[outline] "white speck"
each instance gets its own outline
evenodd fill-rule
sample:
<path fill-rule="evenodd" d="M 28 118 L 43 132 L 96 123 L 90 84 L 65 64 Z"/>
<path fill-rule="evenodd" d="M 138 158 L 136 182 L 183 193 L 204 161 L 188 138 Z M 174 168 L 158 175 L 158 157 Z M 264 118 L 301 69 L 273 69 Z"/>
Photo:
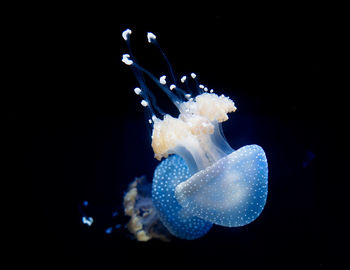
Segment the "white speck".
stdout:
<path fill-rule="evenodd" d="M 194 80 L 196 78 L 196 74 L 195 73 L 191 73 L 191 76 Z"/>
<path fill-rule="evenodd" d="M 123 62 L 127 65 L 132 65 L 133 63 L 133 61 L 129 59 L 130 55 L 128 54 L 123 54 L 122 58 L 122 62 Z"/>
<path fill-rule="evenodd" d="M 204 87 L 204 91 L 207 92 L 208 90 L 208 88 L 206 87 Z"/>
<path fill-rule="evenodd" d="M 185 96 L 187 99 L 191 98 L 191 94 L 185 94 Z"/>
<path fill-rule="evenodd" d="M 151 43 L 153 39 L 154 41 L 156 39 L 156 37 L 153 33 L 149 32 L 148 31 L 147 36 L 148 42 Z"/>
<path fill-rule="evenodd" d="M 135 87 L 137 88 L 134 88 L 134 91 L 136 95 L 139 95 L 141 93 L 141 89 L 139 87 Z"/>
<path fill-rule="evenodd" d="M 82 218 L 82 223 L 84 224 L 88 224 L 86 225 L 91 226 L 93 222 L 93 218 L 92 217 L 88 217 L 84 216 Z"/>
<path fill-rule="evenodd" d="M 166 76 L 164 75 L 160 77 L 160 80 L 159 80 L 162 85 L 165 85 L 166 83 Z"/>
<path fill-rule="evenodd" d="M 170 90 L 172 90 L 177 87 L 173 84 L 171 85 L 170 86 Z"/>
<path fill-rule="evenodd" d="M 148 120 L 149 124 L 152 124 L 152 120 L 150 119 Z"/>
<path fill-rule="evenodd" d="M 148 102 L 144 100 L 142 100 L 141 103 L 142 106 L 147 107 L 148 106 Z"/>
<path fill-rule="evenodd" d="M 187 77 L 186 76 L 182 76 L 180 80 L 181 80 L 182 84 L 183 83 L 185 82 Z"/>
<path fill-rule="evenodd" d="M 204 89 L 205 87 L 205 86 L 201 84 L 200 83 L 199 88 Z"/>
<path fill-rule="evenodd" d="M 213 93 L 214 90 L 212 89 L 211 88 L 210 93 Z"/>
<path fill-rule="evenodd" d="M 124 40 L 128 40 L 129 36 L 132 32 L 130 29 L 126 29 L 126 30 L 122 32 L 122 36 Z"/>

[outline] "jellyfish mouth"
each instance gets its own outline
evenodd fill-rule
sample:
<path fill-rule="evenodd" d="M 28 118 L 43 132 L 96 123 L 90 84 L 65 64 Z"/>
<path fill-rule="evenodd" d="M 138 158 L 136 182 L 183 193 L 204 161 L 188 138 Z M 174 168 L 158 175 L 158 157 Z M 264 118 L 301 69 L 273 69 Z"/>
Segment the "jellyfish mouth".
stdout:
<path fill-rule="evenodd" d="M 159 160 L 173 153 L 181 155 L 174 150 L 177 146 L 182 146 L 188 149 L 194 157 L 198 153 L 202 158 L 203 166 L 207 166 L 222 157 L 226 153 L 220 149 L 221 145 L 217 147 L 211 135 L 217 136 L 221 133 L 217 131 L 217 126 L 228 119 L 228 113 L 236 111 L 234 103 L 230 98 L 223 95 L 219 96 L 211 93 L 204 93 L 199 95 L 193 100 L 181 103 L 179 107 L 180 113 L 177 119 L 169 115 L 165 115 L 163 120 L 155 118 L 152 135 L 152 146 L 155 156 Z"/>
<path fill-rule="evenodd" d="M 268 172 L 266 156 L 262 148 L 256 145 L 249 145 L 241 148 L 213 164 L 205 169 L 200 171 L 193 175 L 187 180 L 181 183 L 176 187 L 175 194 L 176 198 L 181 206 L 196 216 L 216 224 L 227 226 L 242 226 L 254 220 L 260 214 L 264 207 L 267 195 L 267 186 Z"/>

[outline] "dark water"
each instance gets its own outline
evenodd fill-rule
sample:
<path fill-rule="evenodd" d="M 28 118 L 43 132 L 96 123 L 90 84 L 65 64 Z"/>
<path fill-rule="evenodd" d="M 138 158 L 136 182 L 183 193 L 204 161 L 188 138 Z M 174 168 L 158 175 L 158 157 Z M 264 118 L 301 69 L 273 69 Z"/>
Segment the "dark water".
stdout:
<path fill-rule="evenodd" d="M 343 90 L 334 84 L 338 75 L 333 48 L 334 33 L 325 31 L 324 27 L 298 26 L 289 23 L 279 24 L 254 25 L 214 17 L 212 23 L 180 25 L 167 24 L 114 24 L 108 21 L 85 23 L 73 20 L 69 23 L 42 25 L 37 29 L 39 56 L 31 55 L 32 60 L 39 59 L 32 76 L 27 79 L 32 90 L 20 89 L 20 98 L 9 119 L 19 119 L 21 127 L 20 139 L 24 134 L 25 170 L 29 199 L 24 207 L 31 218 L 23 223 L 24 243 L 21 247 L 28 256 L 28 261 L 45 265 L 72 265 L 78 267 L 93 265 L 103 269 L 124 269 L 125 265 L 159 268 L 174 265 L 179 267 L 212 265 L 234 267 L 238 265 L 313 265 L 321 268 L 338 263 L 345 258 L 345 241 L 349 226 L 349 211 L 344 184 L 346 180 L 341 171 L 344 164 L 338 153 L 343 141 L 338 129 L 342 112 L 337 105 Z M 154 32 L 173 65 L 178 76 L 195 71 L 201 83 L 233 98 L 238 109 L 224 125 L 225 136 L 234 149 L 254 143 L 264 147 L 269 165 L 269 193 L 266 206 L 260 217 L 250 225 L 239 228 L 227 228 L 216 226 L 205 236 L 195 241 L 174 240 L 170 243 L 155 241 L 140 243 L 130 238 L 123 227 L 125 223 L 121 207 L 123 193 L 135 176 L 145 175 L 150 179 L 157 164 L 151 149 L 149 133 L 139 98 L 131 90 L 137 86 L 130 70 L 120 62 L 121 54 L 127 51 L 120 34 L 126 27 L 133 28 L 133 49 L 140 62 L 158 77 L 166 72 L 166 67 L 155 49 L 146 42 L 145 31 Z M 159 105 L 173 114 L 175 108 L 158 92 Z M 94 217 L 94 222 L 90 227 L 81 222 L 84 215 Z M 119 224 L 123 225 L 106 235 L 105 229 Z M 89 205 L 82 205 L 86 199 Z"/>

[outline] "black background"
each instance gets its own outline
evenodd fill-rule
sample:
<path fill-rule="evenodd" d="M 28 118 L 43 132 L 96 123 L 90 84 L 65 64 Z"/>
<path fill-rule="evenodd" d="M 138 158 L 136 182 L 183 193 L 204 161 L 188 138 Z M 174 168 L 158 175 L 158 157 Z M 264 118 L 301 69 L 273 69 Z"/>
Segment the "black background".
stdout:
<path fill-rule="evenodd" d="M 18 130 L 12 137 L 21 143 L 25 166 L 24 173 L 25 192 L 29 199 L 20 209 L 29 215 L 19 223 L 22 243 L 14 248 L 22 251 L 20 258 L 29 263 L 46 267 L 59 266 L 72 266 L 79 268 L 94 266 L 98 269 L 123 269 L 127 266 L 162 268 L 172 266 L 224 266 L 228 267 L 277 264 L 285 267 L 291 265 L 311 265 L 321 268 L 344 262 L 346 249 L 344 245 L 349 227 L 349 210 L 346 198 L 345 178 L 340 171 L 345 162 L 338 152 L 343 143 L 344 110 L 342 106 L 345 88 L 338 84 L 344 76 L 342 55 L 343 35 L 339 29 L 341 23 L 324 16 L 290 16 L 287 20 L 282 12 L 278 17 L 239 17 L 217 14 L 198 14 L 194 16 L 171 16 L 150 22 L 147 18 L 133 23 L 120 23 L 117 11 L 115 16 L 75 11 L 72 15 L 64 12 L 29 18 L 30 26 L 20 23 L 19 41 L 14 49 L 24 55 L 13 63 L 26 74 L 15 85 L 13 92 L 14 105 L 9 112 L 9 118 Z M 140 100 L 131 90 L 138 85 L 130 70 L 120 60 L 127 49 L 120 33 L 127 28 L 134 30 L 131 39 L 133 50 L 140 63 L 158 77 L 166 72 L 166 66 L 156 49 L 146 42 L 146 31 L 154 32 L 172 64 L 178 77 L 193 72 L 197 73 L 200 82 L 232 98 L 238 109 L 224 125 L 225 136 L 234 149 L 256 142 L 264 148 L 269 164 L 269 193 L 266 206 L 260 217 L 250 225 L 239 228 L 227 228 L 216 226 L 204 237 L 193 241 L 175 239 L 170 243 L 155 241 L 141 243 L 131 239 L 122 227 L 110 235 L 104 233 L 104 228 L 117 223 L 125 224 L 121 207 L 123 194 L 129 182 L 136 176 L 147 175 L 150 179 L 157 162 L 153 157 L 148 130 Z M 96 220 L 91 228 L 81 223 L 83 200 L 90 201 L 86 212 Z M 174 114 L 170 103 L 150 82 L 150 88 L 156 92 L 160 107 Z M 305 166 L 306 157 L 310 151 L 316 156 Z M 110 213 L 119 210 L 119 216 L 113 220 Z"/>

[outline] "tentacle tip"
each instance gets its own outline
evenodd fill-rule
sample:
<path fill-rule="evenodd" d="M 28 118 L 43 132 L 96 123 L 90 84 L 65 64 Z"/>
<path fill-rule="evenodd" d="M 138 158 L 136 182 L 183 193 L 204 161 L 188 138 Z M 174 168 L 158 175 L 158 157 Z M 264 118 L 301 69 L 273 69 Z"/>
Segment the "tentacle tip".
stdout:
<path fill-rule="evenodd" d="M 148 32 L 147 35 L 148 42 L 150 43 L 154 40 L 156 40 L 156 36 L 151 32 Z"/>
<path fill-rule="evenodd" d="M 148 102 L 145 100 L 143 100 L 142 99 L 141 104 L 143 107 L 147 107 L 148 106 Z"/>
<path fill-rule="evenodd" d="M 127 29 L 122 32 L 122 36 L 125 41 L 129 39 L 129 37 L 132 32 L 130 29 Z"/>
<path fill-rule="evenodd" d="M 162 76 L 161 76 L 159 80 L 160 84 L 165 85 L 166 83 L 166 76 L 164 75 Z"/>
<path fill-rule="evenodd" d="M 130 56 L 129 54 L 123 54 L 122 59 L 121 61 L 127 65 L 132 65 L 133 63 L 133 62 L 130 58 L 129 60 Z"/>
<path fill-rule="evenodd" d="M 137 87 L 133 89 L 135 90 L 134 91 L 136 95 L 140 95 L 141 91 L 142 90 L 138 87 Z"/>

